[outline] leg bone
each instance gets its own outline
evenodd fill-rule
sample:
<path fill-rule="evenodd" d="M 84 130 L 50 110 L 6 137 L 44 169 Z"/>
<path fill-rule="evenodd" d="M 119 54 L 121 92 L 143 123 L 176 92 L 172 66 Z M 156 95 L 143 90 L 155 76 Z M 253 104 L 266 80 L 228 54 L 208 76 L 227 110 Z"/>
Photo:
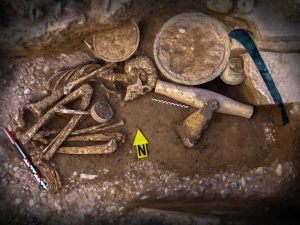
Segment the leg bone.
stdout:
<path fill-rule="evenodd" d="M 92 88 L 90 85 L 86 84 L 80 87 L 59 102 L 51 109 L 34 125 L 26 132 L 22 135 L 21 140 L 22 143 L 25 144 L 29 141 L 40 128 L 53 118 L 57 109 L 58 108 L 70 102 L 71 102 L 81 96 L 82 96 L 82 99 L 81 104 L 82 110 L 86 109 L 90 101 L 90 99 L 92 92 Z"/>
<path fill-rule="evenodd" d="M 95 134 L 85 135 L 78 136 L 74 136 L 70 137 L 65 141 L 70 142 L 79 142 L 84 141 L 82 142 L 89 141 L 109 141 L 113 139 L 114 139 L 118 142 L 122 140 L 124 138 L 123 134 L 119 132 L 115 132 L 115 133 Z"/>
<path fill-rule="evenodd" d="M 115 139 L 112 140 L 105 144 L 91 146 L 77 147 L 60 147 L 57 152 L 57 153 L 66 154 L 110 154 L 116 151 L 117 149 L 117 144 Z"/>
<path fill-rule="evenodd" d="M 83 115 L 74 115 L 69 122 L 65 128 L 59 133 L 55 139 L 53 139 L 51 143 L 44 149 L 43 154 L 43 159 L 48 160 L 50 160 L 60 146 L 68 137 L 72 131 L 76 126 L 80 120 L 82 116 Z M 81 102 L 79 108 L 81 110 L 85 110 L 88 106 L 93 92 L 91 86 L 87 85 L 83 85 L 81 90 L 78 92 L 80 97 L 81 94 L 82 96 Z"/>

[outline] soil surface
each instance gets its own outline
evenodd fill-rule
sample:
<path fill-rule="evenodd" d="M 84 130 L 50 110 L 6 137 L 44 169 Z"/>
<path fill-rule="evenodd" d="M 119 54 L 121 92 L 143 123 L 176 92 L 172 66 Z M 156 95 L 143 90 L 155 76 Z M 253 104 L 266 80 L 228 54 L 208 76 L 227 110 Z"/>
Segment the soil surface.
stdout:
<path fill-rule="evenodd" d="M 126 122 L 126 126 L 110 131 L 121 131 L 127 134 L 126 142 L 114 153 L 109 155 L 93 155 L 85 156 L 56 154 L 51 161 L 60 174 L 62 181 L 62 189 L 55 194 L 39 190 L 37 184 L 6 137 L 1 132 L 0 147 L 0 219 L 10 224 L 131 224 L 127 221 L 143 221 L 142 214 L 133 218 L 131 210 L 139 206 L 165 209 L 217 215 L 224 214 L 238 213 L 242 210 L 252 208 L 255 215 L 260 215 L 270 211 L 269 202 L 294 199 L 298 190 L 300 135 L 300 104 L 292 104 L 287 106 L 290 123 L 285 126 L 275 126 L 270 117 L 278 115 L 275 107 L 257 107 L 252 118 L 248 120 L 243 118 L 216 113 L 198 144 L 192 148 L 185 148 L 175 130 L 175 125 L 197 110 L 191 107 L 185 108 L 153 101 L 153 98 L 178 103 L 173 100 L 152 92 L 126 103 L 107 97 L 98 81 L 90 82 L 94 90 L 91 105 L 97 101 L 109 101 L 115 113 L 112 121 L 116 122 L 123 118 Z M 0 89 L 0 127 L 10 127 L 10 117 L 14 115 L 18 108 L 28 103 L 37 101 L 48 95 L 47 81 L 56 71 L 99 61 L 86 48 L 81 39 L 74 40 L 77 46 L 60 45 L 48 50 L 30 53 L 26 57 L 16 56 L 1 58 Z M 184 11 L 203 10 L 202 5 L 187 1 L 174 7 L 159 7 L 154 11 L 148 10 L 143 16 L 138 9 L 133 14 L 138 15 L 137 22 L 141 31 L 140 45 L 135 55 L 145 55 L 153 59 L 153 45 L 155 36 L 164 23 L 173 16 Z M 245 103 L 247 101 L 241 97 L 239 87 L 227 86 L 218 79 L 201 86 Z M 142 131 L 149 143 L 147 147 L 149 154 L 148 158 L 138 159 L 133 141 L 138 128 Z M 78 128 L 86 127 L 95 123 L 90 117 L 84 117 Z M 67 121 L 65 117 L 58 117 L 52 122 L 53 126 L 60 127 Z M 202 224 L 194 220 L 180 220 L 187 224 Z"/>

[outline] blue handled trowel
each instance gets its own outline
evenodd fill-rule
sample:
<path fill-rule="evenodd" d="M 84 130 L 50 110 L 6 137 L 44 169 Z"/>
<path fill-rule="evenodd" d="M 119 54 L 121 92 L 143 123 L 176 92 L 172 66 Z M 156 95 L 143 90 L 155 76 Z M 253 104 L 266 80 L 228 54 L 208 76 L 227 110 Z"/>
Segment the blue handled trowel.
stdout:
<path fill-rule="evenodd" d="M 271 75 L 268 70 L 256 46 L 254 42 L 250 36 L 245 30 L 241 29 L 235 29 L 229 33 L 229 36 L 234 39 L 241 43 L 247 51 L 251 57 L 260 73 L 273 99 L 276 105 L 278 105 L 281 111 L 282 121 L 282 125 L 284 125 L 288 123 L 289 122 L 287 114 L 280 94 L 273 80 Z"/>

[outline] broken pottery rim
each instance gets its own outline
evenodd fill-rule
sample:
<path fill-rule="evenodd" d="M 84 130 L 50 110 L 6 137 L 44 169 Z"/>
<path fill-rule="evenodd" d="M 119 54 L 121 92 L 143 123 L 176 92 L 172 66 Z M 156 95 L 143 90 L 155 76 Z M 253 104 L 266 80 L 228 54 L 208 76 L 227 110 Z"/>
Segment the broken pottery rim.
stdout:
<path fill-rule="evenodd" d="M 169 80 L 180 84 L 191 85 L 199 85 L 211 81 L 221 75 L 222 71 L 226 68 L 230 55 L 230 46 L 231 44 L 229 36 L 227 34 L 226 26 L 221 21 L 206 14 L 199 12 L 184 12 L 186 13 L 181 13 L 175 16 L 170 18 L 167 22 L 163 24 L 156 36 L 154 42 L 153 52 L 155 61 L 157 66 L 162 74 Z M 178 78 L 174 75 L 177 74 L 173 72 L 164 67 L 159 58 L 160 44 L 159 40 L 162 34 L 168 27 L 172 25 L 176 22 L 181 19 L 186 19 L 191 17 L 200 18 L 211 21 L 216 28 L 219 34 L 223 35 L 225 40 L 224 49 L 224 53 L 222 62 L 216 70 L 215 72 L 205 78 L 200 79 L 195 81 L 186 80 Z"/>
<path fill-rule="evenodd" d="M 136 37 L 137 39 L 134 47 L 132 51 L 128 54 L 122 57 L 117 58 L 113 59 L 103 55 L 99 53 L 99 52 L 94 45 L 93 43 L 93 46 L 94 50 L 98 57 L 105 61 L 110 62 L 119 62 L 124 61 L 130 58 L 136 51 L 139 45 L 140 39 L 140 31 L 138 26 L 134 19 L 130 19 L 129 22 L 135 27 L 136 33 Z M 95 36 L 94 37 L 95 39 Z"/>

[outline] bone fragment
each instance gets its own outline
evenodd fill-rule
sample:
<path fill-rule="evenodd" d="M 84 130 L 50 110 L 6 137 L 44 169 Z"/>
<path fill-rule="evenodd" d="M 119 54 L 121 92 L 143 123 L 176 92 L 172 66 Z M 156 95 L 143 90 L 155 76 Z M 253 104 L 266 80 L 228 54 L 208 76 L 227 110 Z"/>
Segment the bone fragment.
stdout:
<path fill-rule="evenodd" d="M 116 96 L 116 97 L 118 101 L 122 99 L 122 95 L 116 91 L 114 90 L 112 90 L 108 88 L 102 83 L 100 83 L 100 87 L 104 90 L 104 92 L 109 99 L 111 96 Z"/>
<path fill-rule="evenodd" d="M 24 115 L 24 113 L 26 108 L 24 107 L 20 107 L 15 114 L 15 117 L 14 115 L 13 120 L 16 126 L 20 128 L 24 128 L 26 126 L 26 122 L 25 122 L 23 117 Z"/>
<path fill-rule="evenodd" d="M 48 136 L 56 133 L 56 131 L 52 130 L 47 130 L 43 131 L 43 130 L 38 132 L 33 136 L 32 140 L 41 142 L 42 144 L 47 145 L 49 144 L 49 141 L 44 137 L 47 137 Z"/>
<path fill-rule="evenodd" d="M 121 126 L 125 125 L 125 122 L 122 118 L 122 120 L 114 124 L 113 124 L 106 126 L 107 125 L 106 123 L 93 126 L 74 131 L 71 134 L 71 136 L 82 134 L 89 133 L 95 133 L 111 129 Z"/>
<path fill-rule="evenodd" d="M 116 151 L 117 149 L 117 144 L 115 139 L 112 140 L 105 144 L 95 145 L 91 146 L 77 147 L 60 147 L 57 152 L 57 153 L 64 154 L 110 154 Z"/>

